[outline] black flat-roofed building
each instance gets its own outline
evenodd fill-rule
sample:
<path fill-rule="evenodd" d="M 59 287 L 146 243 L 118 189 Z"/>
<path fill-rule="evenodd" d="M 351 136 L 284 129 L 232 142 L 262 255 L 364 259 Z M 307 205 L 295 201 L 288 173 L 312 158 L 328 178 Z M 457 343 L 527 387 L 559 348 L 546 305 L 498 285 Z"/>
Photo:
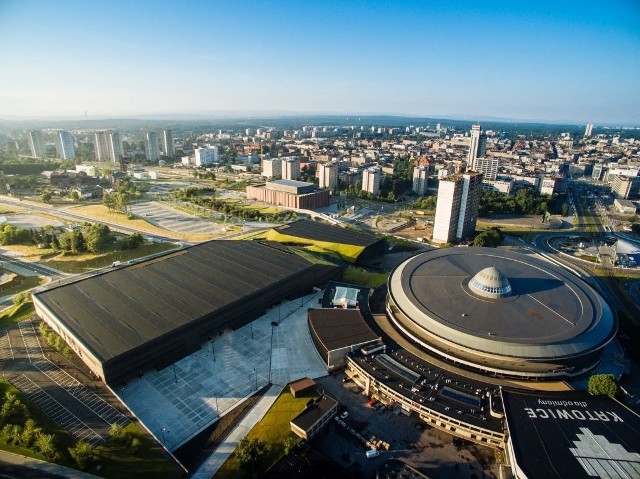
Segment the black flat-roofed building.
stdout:
<path fill-rule="evenodd" d="M 312 241 L 358 246 L 363 249 L 358 255 L 358 261 L 384 254 L 384 240 L 375 236 L 334 225 L 330 225 L 310 220 L 303 219 L 275 228 L 275 230 L 285 235 L 308 239 Z"/>
<path fill-rule="evenodd" d="M 640 478 L 640 417 L 621 403 L 606 396 L 592 396 L 584 392 L 545 393 L 541 392 L 527 393 L 503 391 L 503 401 L 509 435 L 508 448 L 514 475 L 517 479 L 534 478 L 558 479 L 599 477 L 604 478 Z"/>
<path fill-rule="evenodd" d="M 329 309 L 308 309 L 308 321 L 311 337 L 329 372 L 345 366 L 347 353 L 356 351 L 363 346 L 381 340 L 368 325 L 359 309 L 327 308 Z"/>
<path fill-rule="evenodd" d="M 151 367 L 162 368 L 199 349 L 202 343 L 228 328 L 238 328 L 263 315 L 268 308 L 285 298 L 291 298 L 311 293 L 313 286 L 325 284 L 337 271 L 336 267 L 313 264 L 280 245 L 273 243 L 235 241 L 212 241 L 152 259 L 114 269 L 108 272 L 33 294 L 36 313 L 66 340 L 95 374 L 110 383 L 130 378 Z"/>

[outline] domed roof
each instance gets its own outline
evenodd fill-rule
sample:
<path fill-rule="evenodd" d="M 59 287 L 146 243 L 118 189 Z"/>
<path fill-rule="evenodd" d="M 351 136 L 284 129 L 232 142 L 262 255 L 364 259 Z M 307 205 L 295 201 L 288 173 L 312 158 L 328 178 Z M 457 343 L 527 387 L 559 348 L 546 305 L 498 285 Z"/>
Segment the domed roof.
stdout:
<path fill-rule="evenodd" d="M 499 270 L 493 266 L 482 269 L 474 276 L 469 283 L 470 289 L 475 293 L 483 297 L 490 298 L 502 298 L 510 295 L 512 291 L 511 285 L 505 275 Z"/>

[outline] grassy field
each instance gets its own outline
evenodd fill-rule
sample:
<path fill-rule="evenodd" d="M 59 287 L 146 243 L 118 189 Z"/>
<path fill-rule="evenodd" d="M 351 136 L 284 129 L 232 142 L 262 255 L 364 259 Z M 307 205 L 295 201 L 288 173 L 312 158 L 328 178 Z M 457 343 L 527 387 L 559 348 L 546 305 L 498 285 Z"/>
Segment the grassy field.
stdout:
<path fill-rule="evenodd" d="M 45 281 L 41 277 L 35 276 L 23 276 L 12 273 L 8 273 L 11 279 L 1 284 L 0 285 L 0 296 L 6 296 L 16 294 L 20 292 L 28 290 L 41 284 Z"/>
<path fill-rule="evenodd" d="M 350 266 L 344 270 L 342 281 L 348 283 L 373 288 L 375 288 L 385 283 L 388 278 L 388 274 L 370 272 L 361 268 Z"/>
<path fill-rule="evenodd" d="M 34 312 L 34 305 L 30 302 L 29 302 L 18 305 L 13 305 L 1 311 L 0 312 L 0 329 L 6 329 L 13 325 L 30 317 Z"/>
<path fill-rule="evenodd" d="M 127 446 L 115 444 L 112 440 L 97 447 L 94 451 L 96 458 L 95 464 L 86 471 L 110 479 L 125 479 L 148 478 L 176 479 L 183 476 L 167 457 L 161 448 L 140 432 L 136 425 L 132 423 L 125 428 L 127 432 L 140 440 L 140 448 L 134 453 L 128 450 Z M 96 470 L 98 464 L 100 469 Z"/>
<path fill-rule="evenodd" d="M 263 419 L 247 434 L 246 438 L 250 440 L 256 438 L 267 445 L 268 453 L 265 470 L 284 454 L 284 441 L 292 434 L 290 430 L 290 421 L 305 408 L 310 396 L 295 398 L 290 393 L 288 388 L 285 388 Z M 216 475 L 216 479 L 241 479 L 253 476 L 239 469 L 237 461 L 232 455 L 223 465 Z M 259 477 L 263 471 L 254 471 L 253 477 Z M 313 397 L 318 397 L 317 392 Z"/>
<path fill-rule="evenodd" d="M 146 243 L 133 250 L 113 251 L 97 254 L 84 253 L 82 254 L 76 254 L 57 252 L 50 249 L 42 249 L 35 246 L 15 245 L 5 246 L 6 249 L 19 253 L 22 260 L 27 261 L 40 262 L 50 267 L 64 272 L 77 274 L 93 270 L 99 268 L 111 265 L 115 261 L 121 261 L 123 262 L 176 248 L 176 245 L 172 243 Z M 7 294 L 3 292 L 0 295 Z"/>

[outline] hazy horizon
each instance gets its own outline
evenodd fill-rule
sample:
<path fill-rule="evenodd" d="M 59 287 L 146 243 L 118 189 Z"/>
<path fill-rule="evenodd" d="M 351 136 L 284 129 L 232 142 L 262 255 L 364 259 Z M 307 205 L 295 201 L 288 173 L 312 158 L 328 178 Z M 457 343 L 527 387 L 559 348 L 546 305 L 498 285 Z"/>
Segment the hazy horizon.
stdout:
<path fill-rule="evenodd" d="M 270 3 L 250 1 L 235 3 L 204 2 L 131 4 L 122 1 L 85 3 L 73 0 L 61 3 L 31 0 L 1 0 L 0 11 L 0 118 L 33 120 L 51 118 L 87 119 L 192 116 L 198 118 L 205 116 L 400 116 L 416 118 L 487 119 L 528 122 L 640 126 L 640 1 L 613 0 L 605 5 L 594 1 L 541 2 L 466 1 L 429 4 L 418 1 L 393 2 L 363 1 L 314 3 L 305 1 Z"/>

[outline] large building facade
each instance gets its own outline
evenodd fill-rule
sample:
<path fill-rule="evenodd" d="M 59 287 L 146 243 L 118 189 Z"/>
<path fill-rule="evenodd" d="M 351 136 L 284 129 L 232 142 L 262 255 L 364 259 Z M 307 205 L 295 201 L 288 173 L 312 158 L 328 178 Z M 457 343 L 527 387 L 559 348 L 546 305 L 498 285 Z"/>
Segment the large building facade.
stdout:
<path fill-rule="evenodd" d="M 289 157 L 287 158 L 282 158 L 281 160 L 282 164 L 281 168 L 283 180 L 292 180 L 296 181 L 300 179 L 300 160 L 296 157 Z"/>
<path fill-rule="evenodd" d="M 362 176 L 362 190 L 367 192 L 374 196 L 375 196 L 379 193 L 380 181 L 381 173 L 379 168 L 375 167 L 371 167 L 364 170 Z"/>
<path fill-rule="evenodd" d="M 614 314 L 602 297 L 582 280 L 563 269 L 519 253 L 488 248 L 447 248 L 417 255 L 401 263 L 391 274 L 388 282 L 387 315 L 398 330 L 426 352 L 453 364 L 480 373 L 512 378 L 561 380 L 585 374 L 600 364 L 603 349 L 615 336 L 617 324 Z"/>
<path fill-rule="evenodd" d="M 145 135 L 145 139 L 144 143 L 146 160 L 150 162 L 157 162 L 159 158 L 159 147 L 158 140 L 156 132 L 147 132 Z"/>
<path fill-rule="evenodd" d="M 31 156 L 39 158 L 45 157 L 46 149 L 42 133 L 41 131 L 30 131 L 28 135 L 29 145 Z"/>
<path fill-rule="evenodd" d="M 117 267 L 93 276 L 33 293 L 32 297 L 37 315 L 59 334 L 96 376 L 113 385 L 137 376 L 151 368 L 161 369 L 199 349 L 201 345 L 228 328 L 239 328 L 263 315 L 267 309 L 285 298 L 294 298 L 311 292 L 314 286 L 322 286 L 340 271 L 334 266 L 313 264 L 283 247 L 276 247 L 256 241 L 212 241 L 131 265 Z"/>
<path fill-rule="evenodd" d="M 262 159 L 262 176 L 266 178 L 280 178 L 282 175 L 282 160 L 278 158 L 274 159 Z"/>
<path fill-rule="evenodd" d="M 121 137 L 118 132 L 112 132 L 103 131 L 94 133 L 94 148 L 96 160 L 103 162 L 119 162 L 123 154 L 123 149 Z"/>
<path fill-rule="evenodd" d="M 175 154 L 175 150 L 174 137 L 173 130 L 169 129 L 164 129 L 162 133 L 163 139 L 163 151 L 165 156 L 173 157 Z"/>
<path fill-rule="evenodd" d="M 472 169 L 476 171 L 475 162 L 477 158 L 481 158 L 485 156 L 486 152 L 486 136 L 482 132 L 481 125 L 473 125 L 471 131 L 470 142 L 470 146 L 467 158 L 467 165 Z"/>
<path fill-rule="evenodd" d="M 415 166 L 413 173 L 413 182 L 412 191 L 418 195 L 425 195 L 427 191 L 428 179 L 428 167 L 422 166 Z"/>
<path fill-rule="evenodd" d="M 55 134 L 55 144 L 56 150 L 58 157 L 62 159 L 66 159 L 75 158 L 75 153 L 74 138 L 70 131 L 57 131 Z"/>
<path fill-rule="evenodd" d="M 337 187 L 338 183 L 338 167 L 337 163 L 326 163 L 318 165 L 318 170 L 319 186 L 322 188 L 326 188 L 332 190 Z"/>
<path fill-rule="evenodd" d="M 318 189 L 315 185 L 298 181 L 288 180 L 283 179 L 268 182 L 264 185 L 251 186 L 247 186 L 246 190 L 247 198 L 279 206 L 297 209 L 307 209 L 311 210 L 328 206 L 330 199 L 329 191 L 325 189 Z"/>
<path fill-rule="evenodd" d="M 195 165 L 199 167 L 214 164 L 218 162 L 218 146 L 211 146 L 206 148 L 197 148 L 195 151 Z"/>
<path fill-rule="evenodd" d="M 463 241 L 471 237 L 475 231 L 483 177 L 482 173 L 469 172 L 463 174 L 448 176 L 440 180 L 439 184 L 433 235 L 433 242 L 443 243 L 455 241 Z"/>

